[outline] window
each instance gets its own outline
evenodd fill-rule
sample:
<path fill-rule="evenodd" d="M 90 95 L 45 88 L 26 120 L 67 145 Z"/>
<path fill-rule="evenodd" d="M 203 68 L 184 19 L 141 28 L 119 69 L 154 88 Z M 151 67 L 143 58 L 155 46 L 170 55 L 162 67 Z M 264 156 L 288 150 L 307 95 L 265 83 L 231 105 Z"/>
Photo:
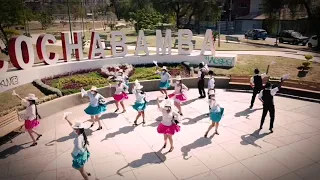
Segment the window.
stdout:
<path fill-rule="evenodd" d="M 239 3 L 239 8 L 248 8 L 248 4 L 246 3 Z"/>
<path fill-rule="evenodd" d="M 314 40 L 317 40 L 317 36 L 315 36 L 311 38 Z"/>

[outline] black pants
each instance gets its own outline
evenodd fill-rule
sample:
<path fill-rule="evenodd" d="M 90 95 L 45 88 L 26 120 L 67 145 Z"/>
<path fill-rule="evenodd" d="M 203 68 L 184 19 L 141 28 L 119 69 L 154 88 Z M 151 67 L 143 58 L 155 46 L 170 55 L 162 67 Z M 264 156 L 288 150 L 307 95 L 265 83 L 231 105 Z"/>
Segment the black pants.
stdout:
<path fill-rule="evenodd" d="M 263 111 L 261 119 L 260 127 L 261 129 L 264 123 L 265 119 L 265 118 L 268 112 L 269 112 L 270 118 L 270 126 L 269 128 L 270 130 L 274 128 L 273 127 L 275 116 L 275 109 L 274 105 L 264 105 L 263 107 Z"/>
<path fill-rule="evenodd" d="M 204 79 L 200 79 L 198 82 L 198 87 L 199 93 L 201 97 L 206 97 L 205 91 L 204 86 L 205 88 L 205 80 Z"/>
<path fill-rule="evenodd" d="M 262 88 L 254 88 L 253 91 L 253 93 L 251 101 L 251 107 L 253 107 L 256 97 L 256 95 L 260 93 L 261 89 Z"/>

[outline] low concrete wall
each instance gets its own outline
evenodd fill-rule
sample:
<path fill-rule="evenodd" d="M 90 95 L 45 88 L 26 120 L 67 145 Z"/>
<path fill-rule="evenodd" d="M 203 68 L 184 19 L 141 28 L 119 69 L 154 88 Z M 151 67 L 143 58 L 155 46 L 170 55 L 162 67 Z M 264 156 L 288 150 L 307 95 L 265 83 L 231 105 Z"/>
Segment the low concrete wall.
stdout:
<path fill-rule="evenodd" d="M 42 118 L 44 118 L 54 114 L 65 110 L 66 109 L 86 103 L 89 103 L 88 98 L 82 98 L 80 93 L 64 96 L 38 105 L 39 114 L 40 114 Z M 141 81 L 140 83 L 144 86 L 143 90 L 148 92 L 149 91 L 155 91 L 159 90 L 159 84 L 160 80 L 147 80 L 145 81 Z M 215 81 L 216 88 L 221 88 L 225 89 L 228 88 L 229 80 L 229 78 L 225 77 L 217 77 L 216 76 Z M 106 87 L 98 89 L 98 92 L 105 97 L 109 97 L 113 96 L 115 89 L 109 87 Z M 185 78 L 187 79 L 183 79 L 183 82 L 187 87 L 192 88 L 197 88 L 197 86 L 198 78 Z M 133 83 L 130 83 L 130 93 L 133 86 Z M 208 80 L 209 79 L 206 79 L 206 85 Z M 24 111 L 20 112 L 24 114 Z"/>

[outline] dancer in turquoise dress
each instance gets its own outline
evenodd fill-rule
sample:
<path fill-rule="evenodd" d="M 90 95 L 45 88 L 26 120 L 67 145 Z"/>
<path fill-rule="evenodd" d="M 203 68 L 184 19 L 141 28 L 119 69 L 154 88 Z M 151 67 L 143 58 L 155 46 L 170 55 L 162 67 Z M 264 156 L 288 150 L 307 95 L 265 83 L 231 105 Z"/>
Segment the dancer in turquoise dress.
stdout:
<path fill-rule="evenodd" d="M 132 93 L 135 94 L 136 98 L 135 105 L 134 103 L 133 107 L 138 113 L 134 122 L 134 125 L 137 126 L 137 120 L 138 120 L 141 115 L 143 119 L 143 122 L 141 123 L 145 124 L 145 110 L 147 105 L 146 96 L 145 92 L 143 91 L 142 90 L 143 86 L 140 84 L 138 80 L 137 81 L 136 79 L 134 88 L 132 89 Z"/>
<path fill-rule="evenodd" d="M 205 137 L 207 137 L 208 134 L 211 129 L 215 126 L 215 134 L 219 135 L 218 131 L 219 123 L 222 117 L 224 112 L 224 108 L 220 107 L 220 106 L 216 101 L 215 97 L 215 93 L 214 90 L 210 90 L 209 93 L 210 98 L 209 102 L 210 108 L 210 119 L 212 122 L 212 123 L 209 127 L 204 136 Z"/>
<path fill-rule="evenodd" d="M 64 118 L 62 119 L 65 119 L 73 129 L 75 134 L 77 135 L 75 139 L 74 140 L 74 147 L 72 152 L 71 155 L 73 158 L 72 163 L 72 167 L 79 171 L 84 179 L 87 180 L 89 180 L 89 177 L 91 174 L 85 171 L 84 166 L 87 163 L 90 156 L 90 152 L 88 151 L 87 147 L 89 144 L 88 140 L 87 139 L 86 133 L 85 133 L 83 124 L 80 122 L 75 122 L 75 124 L 71 123 L 71 122 L 68 118 L 68 114 L 70 114 L 70 112 L 66 112 L 65 114 L 64 112 Z"/>
<path fill-rule="evenodd" d="M 166 66 L 163 66 L 161 72 L 159 71 L 155 72 L 161 76 L 160 84 L 159 85 L 160 91 L 162 94 L 166 94 L 165 95 L 166 100 L 168 98 L 167 89 L 170 88 L 171 84 L 171 75 L 169 74 Z"/>

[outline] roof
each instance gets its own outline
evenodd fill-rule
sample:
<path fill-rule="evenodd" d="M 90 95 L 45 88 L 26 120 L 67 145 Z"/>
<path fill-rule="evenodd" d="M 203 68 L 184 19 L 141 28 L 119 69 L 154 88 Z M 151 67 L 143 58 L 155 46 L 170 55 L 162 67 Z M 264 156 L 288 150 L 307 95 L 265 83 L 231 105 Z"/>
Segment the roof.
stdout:
<path fill-rule="evenodd" d="M 289 8 L 283 8 L 281 11 L 281 15 L 280 20 L 293 20 L 304 19 L 308 17 L 305 11 L 300 11 L 296 12 L 294 17 L 293 18 Z M 254 12 L 244 16 L 242 16 L 235 19 L 238 20 L 262 20 L 270 18 L 268 16 L 268 15 L 261 12 Z"/>
<path fill-rule="evenodd" d="M 255 13 L 251 13 L 245 16 L 242 16 L 235 19 L 237 20 L 263 20 L 267 18 L 263 13 L 259 12 L 253 12 Z"/>

